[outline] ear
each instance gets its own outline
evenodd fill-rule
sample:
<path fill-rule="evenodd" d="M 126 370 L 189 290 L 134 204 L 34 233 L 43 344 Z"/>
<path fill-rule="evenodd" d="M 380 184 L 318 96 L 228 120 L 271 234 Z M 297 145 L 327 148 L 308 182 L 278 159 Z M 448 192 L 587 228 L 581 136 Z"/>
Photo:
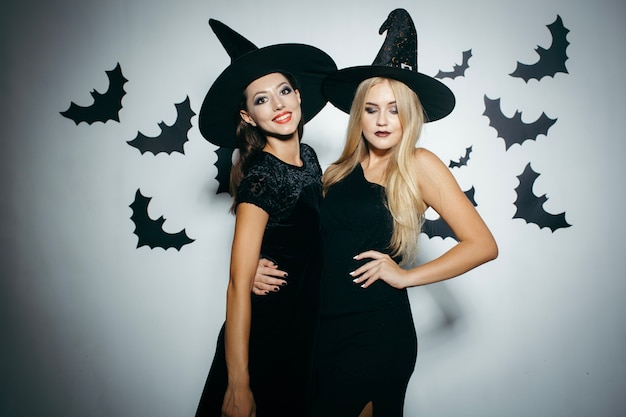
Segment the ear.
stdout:
<path fill-rule="evenodd" d="M 298 103 L 301 104 L 301 100 L 300 91 L 297 89 L 294 90 L 298 99 Z"/>
<path fill-rule="evenodd" d="M 256 127 L 257 125 L 253 118 L 244 110 L 240 110 L 240 117 L 247 123 L 251 125 Z"/>

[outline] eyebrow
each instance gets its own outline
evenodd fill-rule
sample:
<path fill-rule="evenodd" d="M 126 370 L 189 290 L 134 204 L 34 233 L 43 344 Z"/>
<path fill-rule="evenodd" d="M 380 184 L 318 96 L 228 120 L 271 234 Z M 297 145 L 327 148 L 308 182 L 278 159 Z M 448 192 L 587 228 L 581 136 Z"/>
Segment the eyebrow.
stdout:
<path fill-rule="evenodd" d="M 366 102 L 365 105 L 380 107 L 380 105 L 376 103 L 368 102 Z M 394 101 L 389 102 L 385 105 L 396 105 L 397 102 L 394 100 Z"/>

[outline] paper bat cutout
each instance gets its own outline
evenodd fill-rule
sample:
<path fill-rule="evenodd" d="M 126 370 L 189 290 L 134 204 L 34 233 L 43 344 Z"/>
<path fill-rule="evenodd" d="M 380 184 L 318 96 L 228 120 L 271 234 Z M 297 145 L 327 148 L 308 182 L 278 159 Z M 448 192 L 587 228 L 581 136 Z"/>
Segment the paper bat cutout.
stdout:
<path fill-rule="evenodd" d="M 465 156 L 464 156 L 460 158 L 459 162 L 454 161 L 450 161 L 449 166 L 449 168 L 454 168 L 459 167 L 466 166 L 468 161 L 469 161 L 471 152 L 472 152 L 472 146 L 471 146 L 467 148 L 466 147 L 466 151 Z"/>
<path fill-rule="evenodd" d="M 440 217 L 434 220 L 426 219 L 423 226 L 422 231 L 424 233 L 430 238 L 437 236 L 441 237 L 443 239 L 450 237 L 458 241 L 452 230 L 444 220 Z M 475 199 L 474 200 L 475 191 L 474 186 L 468 190 L 464 192 L 468 198 L 474 206 L 477 206 Z"/>
<path fill-rule="evenodd" d="M 440 70 L 435 77 L 439 79 L 448 78 L 454 79 L 460 76 L 464 76 L 467 68 L 469 68 L 468 61 L 472 57 L 472 53 L 471 49 L 462 53 L 462 62 L 459 66 L 458 64 L 453 66 L 453 71 L 449 72 L 445 72 Z"/>
<path fill-rule="evenodd" d="M 232 165 L 232 161 L 233 149 L 220 147 L 221 148 L 216 149 L 215 152 L 218 158 L 214 165 L 215 165 L 218 171 L 217 176 L 215 177 L 218 181 L 218 188 L 216 194 L 224 192 L 228 192 L 230 194 L 229 186 L 230 182 L 230 173 Z"/>
<path fill-rule="evenodd" d="M 121 100 L 126 93 L 123 87 L 127 80 L 122 74 L 119 62 L 114 69 L 109 71 L 105 71 L 109 80 L 109 86 L 107 90 L 104 94 L 98 92 L 94 90 L 90 93 L 94 100 L 93 104 L 87 107 L 83 107 L 71 102 L 69 109 L 59 114 L 74 121 L 77 125 L 81 122 L 85 122 L 89 124 L 99 121 L 104 123 L 109 120 L 113 120 L 119 122 L 119 112 L 122 107 Z"/>
<path fill-rule="evenodd" d="M 534 171 L 529 162 L 526 166 L 523 173 L 517 177 L 519 180 L 519 185 L 515 190 L 517 194 L 517 198 L 515 204 L 517 210 L 512 219 L 518 218 L 525 220 L 527 224 L 533 223 L 537 225 L 541 228 L 548 227 L 553 232 L 560 228 L 566 228 L 572 226 L 565 221 L 565 212 L 556 215 L 548 213 L 543 209 L 543 205 L 548 199 L 545 194 L 541 196 L 536 196 L 533 192 L 533 187 L 535 180 L 541 175 Z"/>
<path fill-rule="evenodd" d="M 184 144 L 189 140 L 186 133 L 192 128 L 191 119 L 195 114 L 191 108 L 188 95 L 183 102 L 175 104 L 177 111 L 177 118 L 173 125 L 168 125 L 163 122 L 158 124 L 162 132 L 156 137 L 148 137 L 140 132 L 133 140 L 126 142 L 130 145 L 136 148 L 143 154 L 147 152 L 151 152 L 155 155 L 162 152 L 170 154 L 174 152 L 178 152 L 184 155 Z"/>
<path fill-rule="evenodd" d="M 490 121 L 489 125 L 497 130 L 498 137 L 504 139 L 507 151 L 514 144 L 521 144 L 527 140 L 535 140 L 539 134 L 547 135 L 548 130 L 558 119 L 551 119 L 544 113 L 535 121 L 531 123 L 524 123 L 521 118 L 522 113 L 518 111 L 510 118 L 506 117 L 502 112 L 500 106 L 500 98 L 493 100 L 484 95 L 485 109 L 483 115 L 488 117 Z"/>
<path fill-rule="evenodd" d="M 532 78 L 539 80 L 546 76 L 554 77 L 557 72 L 568 73 L 565 62 L 568 58 L 566 51 L 569 44 L 566 38 L 569 31 L 563 24 L 562 20 L 558 14 L 555 22 L 547 26 L 552 36 L 552 44 L 547 50 L 539 46 L 534 50 L 539 54 L 539 59 L 537 63 L 529 65 L 518 62 L 516 70 L 510 74 L 513 77 L 523 78 L 526 83 Z"/>
<path fill-rule="evenodd" d="M 193 242 L 195 240 L 188 237 L 184 229 L 178 233 L 172 234 L 165 232 L 162 227 L 165 220 L 163 216 L 156 220 L 151 219 L 148 215 L 148 205 L 152 199 L 142 195 L 138 188 L 135 195 L 135 200 L 129 206 L 133 212 L 131 219 L 135 225 L 134 233 L 139 237 L 137 248 L 144 246 L 148 246 L 152 249 L 159 247 L 165 249 L 173 247 L 179 250 L 186 244 Z"/>

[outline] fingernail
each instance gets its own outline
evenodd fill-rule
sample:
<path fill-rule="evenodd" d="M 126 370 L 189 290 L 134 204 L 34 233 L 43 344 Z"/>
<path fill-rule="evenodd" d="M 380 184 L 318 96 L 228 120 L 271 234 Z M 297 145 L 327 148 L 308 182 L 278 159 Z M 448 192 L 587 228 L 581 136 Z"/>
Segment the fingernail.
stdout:
<path fill-rule="evenodd" d="M 352 280 L 355 284 L 358 280 L 358 278 L 356 278 Z"/>
<path fill-rule="evenodd" d="M 278 287 L 274 287 L 273 290 L 274 292 L 278 292 L 279 290 L 279 288 Z"/>
<path fill-rule="evenodd" d="M 288 277 L 288 273 L 285 273 L 283 277 L 286 278 Z"/>
<path fill-rule="evenodd" d="M 269 291 L 265 291 L 265 295 L 269 294 Z"/>
<path fill-rule="evenodd" d="M 287 284 L 287 282 L 285 281 L 280 284 L 282 286 L 286 286 Z"/>
<path fill-rule="evenodd" d="M 355 272 L 356 271 L 351 271 L 353 272 L 349 272 L 349 275 L 353 276 Z"/>

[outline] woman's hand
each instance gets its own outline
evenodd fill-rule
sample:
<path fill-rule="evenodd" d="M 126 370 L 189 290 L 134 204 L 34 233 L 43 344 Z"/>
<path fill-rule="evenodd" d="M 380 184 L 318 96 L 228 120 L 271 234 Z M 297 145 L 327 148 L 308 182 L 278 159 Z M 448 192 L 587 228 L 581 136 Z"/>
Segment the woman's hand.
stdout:
<path fill-rule="evenodd" d="M 406 276 L 407 272 L 398 265 L 389 255 L 374 250 L 370 250 L 357 255 L 353 258 L 356 260 L 371 258 L 372 260 L 363 265 L 349 274 L 354 278 L 353 282 L 360 284 L 362 288 L 366 288 L 379 279 L 384 281 L 391 286 L 398 289 L 406 288 L 407 284 Z"/>
<path fill-rule="evenodd" d="M 222 417 L 256 417 L 256 407 L 252 393 L 249 387 L 232 387 L 229 385 L 226 391 L 222 407 Z"/>
<path fill-rule="evenodd" d="M 257 295 L 266 295 L 270 293 L 279 291 L 281 287 L 287 285 L 287 281 L 281 278 L 287 278 L 287 273 L 278 269 L 278 266 L 273 262 L 265 258 L 261 258 L 258 263 L 253 285 L 253 293 Z"/>

